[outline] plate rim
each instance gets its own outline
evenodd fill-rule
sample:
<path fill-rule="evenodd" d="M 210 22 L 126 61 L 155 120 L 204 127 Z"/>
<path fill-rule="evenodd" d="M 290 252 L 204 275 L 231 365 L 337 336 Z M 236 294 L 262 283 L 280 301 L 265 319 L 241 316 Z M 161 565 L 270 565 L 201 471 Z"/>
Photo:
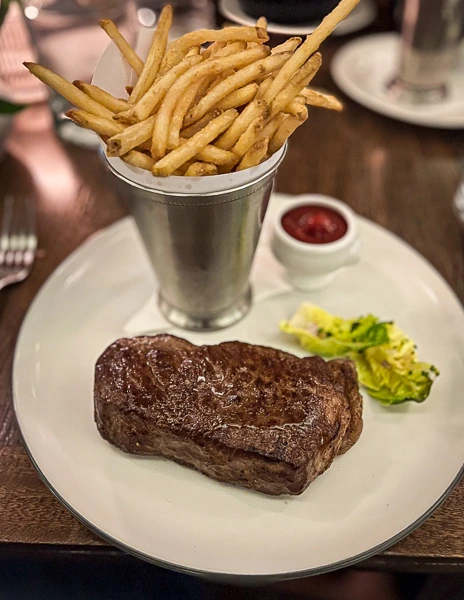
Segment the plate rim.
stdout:
<path fill-rule="evenodd" d="M 413 522 L 390 538 L 368 550 L 336 562 L 308 569 L 275 573 L 242 574 L 224 571 L 215 571 L 185 566 L 155 557 L 114 538 L 79 513 L 52 485 L 35 459 L 23 434 L 18 416 L 17 404 L 18 400 L 16 387 L 18 364 L 18 349 L 29 319 L 36 305 L 57 276 L 77 259 L 83 250 L 87 253 L 91 252 L 93 245 L 110 236 L 111 232 L 116 235 L 133 221 L 129 215 L 93 233 L 68 255 L 57 267 L 42 284 L 26 312 L 19 331 L 14 352 L 12 378 L 12 386 L 13 408 L 24 447 L 28 456 L 42 481 L 59 502 L 81 523 L 98 536 L 112 545 L 129 554 L 152 564 L 178 572 L 213 579 L 235 581 L 252 581 L 268 582 L 295 579 L 326 573 L 351 566 L 382 552 L 410 534 L 429 518 L 446 500 L 464 475 L 464 463 L 449 485 L 431 506 Z M 464 315 L 464 307 L 456 293 L 440 272 L 421 253 L 395 233 L 368 218 L 357 215 L 358 220 L 362 223 L 381 230 L 409 251 L 415 254 L 438 278 Z M 273 196 L 297 199 L 309 194 L 291 195 L 278 193 Z"/>
<path fill-rule="evenodd" d="M 119 541 L 101 530 L 76 511 L 57 491 L 50 483 L 35 460 L 21 432 L 24 447 L 28 456 L 42 481 L 57 500 L 82 524 L 101 538 L 117 548 L 148 563 L 180 573 L 204 577 L 211 576 L 211 579 L 233 580 L 269 582 L 297 579 L 324 574 L 351 566 L 378 554 L 405 538 L 429 518 L 443 503 L 449 496 L 464 475 L 464 464 L 451 484 L 430 508 L 414 522 L 391 538 L 371 549 L 347 559 L 310 569 L 272 574 L 243 574 L 215 571 L 211 571 L 183 566 L 151 556 Z"/>

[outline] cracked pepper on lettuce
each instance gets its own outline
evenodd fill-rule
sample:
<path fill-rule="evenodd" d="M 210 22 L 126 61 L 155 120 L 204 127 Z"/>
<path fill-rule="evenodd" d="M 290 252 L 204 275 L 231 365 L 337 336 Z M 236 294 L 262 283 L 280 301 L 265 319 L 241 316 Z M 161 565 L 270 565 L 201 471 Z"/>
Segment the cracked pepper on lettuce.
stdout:
<path fill-rule="evenodd" d="M 345 319 L 335 316 L 312 304 L 304 303 L 289 321 L 283 321 L 280 325 L 281 330 L 298 338 L 302 347 L 311 353 L 328 357 L 341 356 L 349 356 L 355 362 L 360 382 L 371 396 L 388 405 L 411 401 L 422 402 L 428 397 L 434 379 L 439 373 L 435 366 L 417 360 L 416 346 L 412 340 L 392 322 L 382 322 L 375 316 L 369 315 L 352 319 Z"/>

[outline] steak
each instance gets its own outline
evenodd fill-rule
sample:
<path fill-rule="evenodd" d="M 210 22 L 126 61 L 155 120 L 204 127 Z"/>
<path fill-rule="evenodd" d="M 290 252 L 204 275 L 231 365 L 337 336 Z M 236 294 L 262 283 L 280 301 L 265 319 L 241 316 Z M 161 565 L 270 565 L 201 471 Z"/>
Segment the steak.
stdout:
<path fill-rule="evenodd" d="M 155 336 L 117 340 L 103 352 L 96 364 L 94 394 L 96 424 L 102 437 L 123 451 L 134 454 L 161 456 L 196 469 L 217 480 L 244 486 L 270 495 L 301 494 L 314 479 L 328 468 L 336 455 L 346 452 L 359 438 L 362 428 L 362 399 L 359 393 L 356 372 L 352 361 L 344 359 L 325 361 L 318 357 L 299 358 L 280 350 L 233 341 L 210 346 L 196 346 L 181 338 L 164 334 Z"/>

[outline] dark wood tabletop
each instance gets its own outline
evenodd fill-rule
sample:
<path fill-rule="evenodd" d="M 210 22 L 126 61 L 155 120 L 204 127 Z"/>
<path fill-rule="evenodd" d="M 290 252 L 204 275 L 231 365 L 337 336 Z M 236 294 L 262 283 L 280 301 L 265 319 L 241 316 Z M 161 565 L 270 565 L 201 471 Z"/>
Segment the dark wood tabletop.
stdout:
<path fill-rule="evenodd" d="M 24 315 L 39 288 L 58 265 L 93 233 L 125 215 L 111 187 L 110 180 L 97 153 L 71 146 L 64 146 L 56 138 L 47 108 L 39 105 L 24 111 L 17 119 L 8 144 L 8 154 L 0 164 L 0 195 L 11 193 L 34 195 L 37 211 L 39 242 L 39 253 L 32 273 L 25 282 L 0 291 L 0 555 L 41 551 L 48 555 L 89 553 L 121 559 L 122 555 L 81 525 L 52 495 L 40 480 L 25 452 L 12 407 L 12 368 L 15 344 Z M 337 94 L 346 104 L 345 112 L 337 114 L 319 109 L 311 109 L 309 119 L 292 138 L 287 156 L 278 175 L 277 190 L 287 193 L 317 192 L 343 199 L 358 213 L 393 231 L 416 249 L 438 269 L 462 301 L 464 297 L 464 248 L 462 232 L 452 213 L 452 199 L 460 180 L 464 153 L 464 133 L 423 128 L 394 121 L 369 111 L 344 97 L 331 81 L 328 66 L 332 53 L 347 40 L 338 38 L 324 44 L 324 64 L 314 83 Z M 408 571 L 431 570 L 464 570 L 464 485 L 462 481 L 444 503 L 419 529 L 382 554 L 362 564 L 366 568 L 384 568 Z"/>

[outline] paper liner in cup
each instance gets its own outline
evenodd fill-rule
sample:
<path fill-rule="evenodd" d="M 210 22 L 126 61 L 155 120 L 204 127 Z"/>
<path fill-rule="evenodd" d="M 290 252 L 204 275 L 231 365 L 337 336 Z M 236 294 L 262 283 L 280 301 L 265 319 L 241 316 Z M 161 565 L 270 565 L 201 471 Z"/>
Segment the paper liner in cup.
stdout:
<path fill-rule="evenodd" d="M 202 177 L 181 177 L 177 176 L 161 177 L 155 177 L 148 171 L 129 165 L 117 157 L 105 157 L 112 169 L 123 178 L 139 186 L 168 193 L 193 194 L 210 194 L 224 191 L 245 185 L 259 179 L 278 165 L 285 152 L 285 146 L 266 161 L 257 166 L 237 172 L 227 174 Z M 105 51 L 98 63 L 93 78 L 91 82 L 119 99 L 127 97 L 125 86 L 133 83 L 133 71 L 122 57 L 116 45 L 112 42 Z M 152 33 L 152 30 L 143 29 L 140 34 L 137 46 L 140 56 L 146 56 Z M 101 141 L 102 147 L 106 150 L 106 145 Z"/>

